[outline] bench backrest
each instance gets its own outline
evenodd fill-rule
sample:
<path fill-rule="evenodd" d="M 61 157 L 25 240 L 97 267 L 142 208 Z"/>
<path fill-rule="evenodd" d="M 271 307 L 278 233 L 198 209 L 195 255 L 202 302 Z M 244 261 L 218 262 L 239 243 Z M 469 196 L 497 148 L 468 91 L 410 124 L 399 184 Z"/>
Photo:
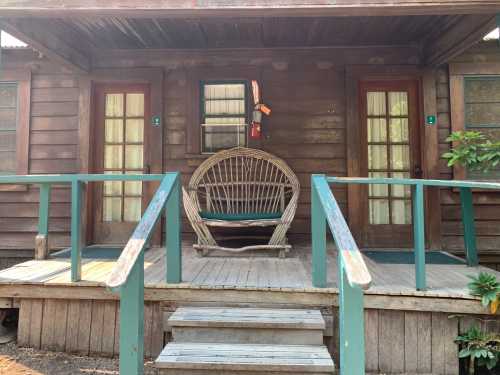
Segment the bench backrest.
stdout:
<path fill-rule="evenodd" d="M 188 192 L 200 211 L 204 211 L 233 214 L 244 213 L 272 213 L 283 212 L 292 198 L 298 199 L 300 187 L 297 177 L 283 160 L 266 152 L 260 150 L 239 147 L 219 152 L 204 161 L 193 174 L 189 183 Z"/>

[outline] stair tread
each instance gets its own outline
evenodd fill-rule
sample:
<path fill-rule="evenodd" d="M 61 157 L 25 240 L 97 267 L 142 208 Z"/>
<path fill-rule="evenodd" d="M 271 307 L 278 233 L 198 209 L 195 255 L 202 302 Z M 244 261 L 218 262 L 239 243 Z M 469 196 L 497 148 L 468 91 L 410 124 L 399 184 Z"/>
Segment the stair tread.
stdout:
<path fill-rule="evenodd" d="M 311 372 L 323 372 L 330 373 L 334 371 L 334 363 L 326 347 L 322 345 L 273 345 L 251 344 L 227 344 L 193 343 L 174 343 L 168 343 L 154 364 L 159 368 L 182 369 L 227 370 L 255 371 L 300 372 L 304 373 Z"/>
<path fill-rule="evenodd" d="M 296 309 L 268 309 L 246 308 L 218 308 L 180 307 L 170 317 L 168 321 L 170 326 L 175 327 L 229 327 L 252 328 L 278 328 L 301 329 L 316 329 L 321 330 L 325 328 L 325 322 L 320 311 L 316 310 Z"/>

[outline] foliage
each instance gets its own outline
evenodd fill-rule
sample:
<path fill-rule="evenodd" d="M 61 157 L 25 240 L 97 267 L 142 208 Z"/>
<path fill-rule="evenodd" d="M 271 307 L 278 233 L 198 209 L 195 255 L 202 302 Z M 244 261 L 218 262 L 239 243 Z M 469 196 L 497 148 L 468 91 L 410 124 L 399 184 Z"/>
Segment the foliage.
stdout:
<path fill-rule="evenodd" d="M 449 142 L 454 142 L 454 146 L 450 151 L 443 154 L 442 157 L 448 160 L 448 166 L 461 165 L 470 169 L 485 172 L 497 167 L 500 163 L 500 141 L 491 139 L 484 133 L 477 131 L 457 131 L 452 133 L 446 140 Z"/>
<path fill-rule="evenodd" d="M 500 335 L 482 332 L 478 327 L 471 327 L 467 332 L 457 337 L 456 341 L 461 347 L 459 354 L 459 358 L 469 358 L 469 373 L 470 375 L 474 374 L 475 365 L 481 367 L 485 367 L 490 370 L 496 367 L 500 359 Z"/>
<path fill-rule="evenodd" d="M 492 314 L 496 314 L 500 301 L 500 282 L 498 282 L 495 276 L 486 272 L 482 272 L 477 276 L 468 276 L 472 281 L 468 285 L 469 290 L 472 295 L 481 297 L 483 306 L 487 306 L 490 305 L 490 309 Z"/>

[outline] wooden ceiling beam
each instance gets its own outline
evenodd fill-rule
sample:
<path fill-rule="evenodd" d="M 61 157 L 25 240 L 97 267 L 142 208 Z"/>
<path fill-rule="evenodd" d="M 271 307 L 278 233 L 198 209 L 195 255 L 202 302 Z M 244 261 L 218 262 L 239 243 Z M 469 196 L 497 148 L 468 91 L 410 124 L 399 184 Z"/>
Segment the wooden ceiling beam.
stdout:
<path fill-rule="evenodd" d="M 423 52 L 425 65 L 430 66 L 438 66 L 444 64 L 465 51 L 483 38 L 486 34 L 494 29 L 497 23 L 496 16 L 474 15 L 464 16 L 462 20 L 436 38 L 430 39 L 423 44 Z"/>
<path fill-rule="evenodd" d="M 87 15 L 106 17 L 113 16 L 158 18 L 167 17 L 218 17 L 223 16 L 232 17 L 237 16 L 241 17 L 318 16 L 379 16 L 402 15 L 423 15 L 496 13 L 500 11 L 500 2 L 496 0 L 227 0 L 223 2 L 219 0 L 151 0 L 147 1 L 139 0 L 111 0 L 107 1 L 89 0 L 0 0 L 0 13 L 5 17 L 67 17 Z"/>
<path fill-rule="evenodd" d="M 56 35 L 49 32 L 44 28 L 28 19 L 0 19 L 0 29 L 4 30 L 10 34 L 26 43 L 31 47 L 42 53 L 48 58 L 56 62 L 77 73 L 88 73 L 91 68 L 90 57 L 68 44 Z"/>

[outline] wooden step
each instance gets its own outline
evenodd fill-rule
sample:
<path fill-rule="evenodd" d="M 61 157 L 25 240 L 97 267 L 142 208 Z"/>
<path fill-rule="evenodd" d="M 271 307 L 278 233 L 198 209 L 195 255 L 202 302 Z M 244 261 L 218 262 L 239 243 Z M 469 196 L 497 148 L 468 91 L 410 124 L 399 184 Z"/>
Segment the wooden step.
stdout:
<path fill-rule="evenodd" d="M 155 366 L 160 369 L 160 374 L 179 375 L 210 375 L 249 374 L 270 375 L 288 373 L 296 373 L 312 375 L 330 374 L 334 373 L 334 364 L 325 346 L 309 345 L 274 345 L 232 344 L 179 343 L 174 342 L 167 345 L 155 362 Z"/>
<path fill-rule="evenodd" d="M 167 322 L 171 326 L 174 342 L 190 342 L 265 344 L 314 345 L 321 345 L 323 341 L 323 332 L 325 328 L 325 323 L 320 311 L 315 310 L 281 309 L 233 308 L 213 308 L 185 307 L 176 309 Z"/>

